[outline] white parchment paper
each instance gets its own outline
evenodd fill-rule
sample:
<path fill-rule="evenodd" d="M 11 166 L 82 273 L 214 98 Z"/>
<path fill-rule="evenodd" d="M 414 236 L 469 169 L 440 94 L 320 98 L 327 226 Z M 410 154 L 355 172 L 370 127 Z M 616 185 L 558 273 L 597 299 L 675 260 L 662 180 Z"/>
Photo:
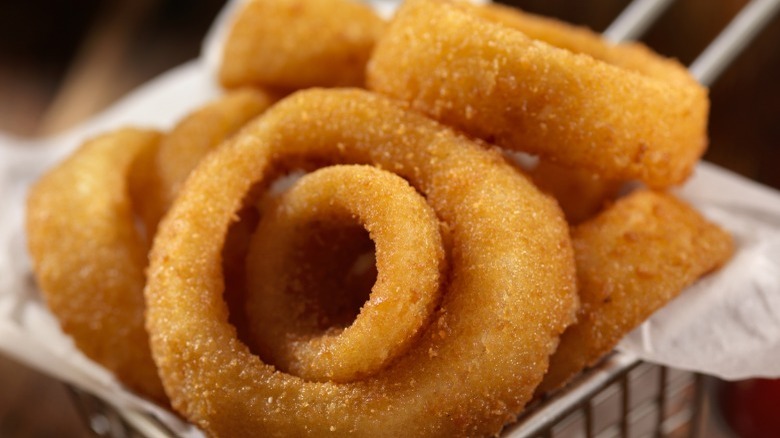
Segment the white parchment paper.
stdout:
<path fill-rule="evenodd" d="M 736 254 L 725 268 L 695 284 L 622 341 L 619 347 L 648 361 L 731 379 L 755 377 L 780 377 L 780 192 L 764 187 L 710 164 L 701 163 L 690 181 L 677 193 L 735 236 Z M 28 187 L 44 171 L 68 154 L 89 137 L 125 125 L 167 129 L 191 110 L 218 95 L 215 74 L 226 29 L 236 8 L 244 0 L 235 0 L 228 5 L 217 20 L 205 41 L 201 58 L 175 69 L 142 87 L 105 112 L 72 131 L 52 138 L 29 140 L 0 135 L 0 322 L 0 353 L 95 394 L 121 408 L 153 413 L 181 435 L 197 436 L 201 433 L 171 414 L 125 391 L 111 374 L 82 355 L 61 331 L 56 321 L 44 306 L 34 284 L 25 244 L 23 220 L 25 198 Z M 392 1 L 375 0 L 374 4 L 386 15 L 392 10 Z"/>

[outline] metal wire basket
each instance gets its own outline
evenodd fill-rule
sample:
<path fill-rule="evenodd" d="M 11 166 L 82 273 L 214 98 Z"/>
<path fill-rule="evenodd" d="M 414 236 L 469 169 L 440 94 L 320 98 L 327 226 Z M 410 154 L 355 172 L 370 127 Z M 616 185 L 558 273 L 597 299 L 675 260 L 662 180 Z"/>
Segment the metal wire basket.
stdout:
<path fill-rule="evenodd" d="M 628 355 L 613 353 L 598 365 L 590 369 L 561 391 L 531 406 L 507 432 L 507 436 L 513 438 L 546 437 L 645 437 L 653 436 L 676 437 L 700 436 L 704 398 L 704 378 L 700 375 L 642 362 Z"/>

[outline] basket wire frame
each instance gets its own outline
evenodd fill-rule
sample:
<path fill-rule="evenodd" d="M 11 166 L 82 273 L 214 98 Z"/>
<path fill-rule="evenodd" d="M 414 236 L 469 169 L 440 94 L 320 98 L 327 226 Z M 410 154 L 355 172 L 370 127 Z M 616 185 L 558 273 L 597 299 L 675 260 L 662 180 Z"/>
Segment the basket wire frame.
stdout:
<path fill-rule="evenodd" d="M 137 411 L 114 406 L 98 397 L 67 384 L 68 393 L 84 423 L 95 436 L 100 437 L 123 438 L 175 438 L 177 434 L 153 416 Z"/>
<path fill-rule="evenodd" d="M 510 438 L 569 438 L 700 437 L 707 412 L 707 378 L 701 375 L 643 362 L 627 353 L 613 352 L 593 367 L 584 372 L 563 389 L 531 404 L 520 416 L 517 422 L 506 429 L 501 435 Z M 689 67 L 694 77 L 706 86 L 711 85 L 721 73 L 774 17 L 780 9 L 780 0 L 751 0 Z M 174 438 L 176 434 L 155 418 L 143 413 L 112 405 L 101 399 L 71 386 L 67 387 L 80 415 L 96 436 L 124 438 Z M 604 36 L 614 42 L 633 40 L 649 28 L 674 0 L 633 0 L 604 32 Z"/>
<path fill-rule="evenodd" d="M 588 370 L 562 390 L 532 404 L 518 419 L 518 423 L 509 427 L 503 434 L 508 438 L 580 438 L 637 437 L 697 437 L 702 424 L 705 388 L 703 376 L 697 374 L 646 363 L 628 354 L 615 352 Z"/>

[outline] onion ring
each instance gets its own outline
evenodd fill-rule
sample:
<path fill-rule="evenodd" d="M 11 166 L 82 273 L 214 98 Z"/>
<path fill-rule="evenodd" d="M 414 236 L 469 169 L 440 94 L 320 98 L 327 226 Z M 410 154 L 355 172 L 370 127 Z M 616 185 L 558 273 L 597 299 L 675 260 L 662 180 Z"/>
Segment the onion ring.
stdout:
<path fill-rule="evenodd" d="M 331 223 L 316 221 L 309 226 L 301 228 L 291 243 L 295 247 L 285 249 L 283 254 L 269 254 L 269 257 L 285 256 L 284 268 L 274 274 L 284 276 L 290 281 L 282 282 L 298 307 L 290 317 L 297 319 L 293 333 L 305 334 L 311 337 L 327 334 L 334 335 L 351 325 L 357 317 L 361 308 L 369 299 L 371 290 L 376 281 L 375 246 L 368 233 L 359 223 L 351 218 L 345 222 Z M 258 312 L 247 311 L 245 300 L 237 307 L 246 317 L 247 336 L 239 338 L 248 342 L 251 349 L 256 352 L 264 362 L 272 364 L 283 371 L 289 370 L 274 351 L 293 351 L 294 347 L 277 345 L 297 336 L 286 335 L 275 338 L 265 336 L 267 343 L 254 342 L 257 337 L 251 335 L 253 325 L 264 323 L 257 317 Z M 257 262 L 247 267 L 247 272 L 259 279 L 260 274 L 253 272 L 265 268 Z M 266 206 L 268 214 L 273 214 L 274 208 Z M 281 306 L 293 304 L 283 301 Z M 266 280 L 278 282 L 274 277 Z M 254 331 L 260 332 L 255 326 Z"/>
<path fill-rule="evenodd" d="M 367 5 L 349 0 L 255 0 L 247 3 L 239 13 L 226 42 L 219 74 L 222 85 L 228 88 L 259 85 L 284 90 L 294 90 L 316 86 L 360 86 L 364 84 L 365 66 L 374 44 L 387 25 Z"/>
<path fill-rule="evenodd" d="M 158 147 L 139 160 L 131 174 L 131 188 L 139 194 L 134 196 L 136 209 L 144 222 L 149 235 L 153 236 L 159 221 L 169 208 L 187 177 L 205 155 L 236 132 L 250 120 L 263 112 L 275 102 L 275 96 L 263 90 L 245 88 L 230 91 L 186 116 L 165 136 Z"/>
<path fill-rule="evenodd" d="M 733 243 L 729 234 L 708 221 L 692 208 L 672 195 L 641 189 L 623 198 L 598 216 L 572 229 L 572 236 L 576 257 L 579 292 L 582 305 L 578 317 L 578 322 L 567 329 L 562 336 L 558 349 L 551 358 L 550 369 L 537 391 L 541 394 L 560 387 L 586 366 L 590 366 L 614 348 L 621 338 L 699 278 L 716 269 L 727 261 L 733 251 Z"/>
<path fill-rule="evenodd" d="M 89 357 L 109 369 L 129 388 L 162 403 L 167 400 L 148 346 L 148 336 L 145 328 L 143 291 L 148 250 L 159 219 L 165 212 L 187 174 L 203 155 L 272 103 L 272 97 L 258 90 L 239 90 L 228 94 L 187 117 L 166 137 L 155 132 L 132 129 L 123 129 L 88 142 L 69 159 L 41 179 L 30 194 L 27 225 L 30 249 L 35 265 L 35 271 L 49 307 L 59 319 L 64 331 L 74 338 L 77 347 Z M 144 221 L 144 234 L 136 228 L 135 213 Z"/>
<path fill-rule="evenodd" d="M 36 276 L 49 308 L 57 316 L 64 331 L 73 338 L 78 348 L 90 358 L 112 371 L 118 379 L 130 388 L 159 402 L 166 400 L 149 347 L 148 336 L 144 326 L 144 270 L 147 258 L 146 244 L 136 228 L 128 190 L 128 175 L 135 160 L 157 146 L 162 135 L 156 132 L 131 129 L 123 129 L 88 141 L 73 155 L 43 177 L 30 191 L 27 209 L 28 245 L 35 268 Z"/>
<path fill-rule="evenodd" d="M 318 170 L 303 177 L 279 199 L 277 208 L 263 216 L 251 243 L 248 258 L 248 288 L 247 311 L 254 323 L 250 325 L 256 343 L 270 353 L 269 360 L 281 370 L 308 380 L 343 382 L 357 380 L 376 373 L 406 350 L 438 304 L 445 262 L 444 251 L 437 218 L 423 198 L 401 178 L 391 173 L 367 166 L 333 166 Z M 304 231 L 314 224 L 334 227 L 355 220 L 359 221 L 369 232 L 376 246 L 377 280 L 370 297 L 353 323 L 346 329 L 322 333 L 317 316 L 295 288 L 300 277 L 300 261 L 294 257 L 298 249 L 310 236 Z"/>
<path fill-rule="evenodd" d="M 585 169 L 611 180 L 639 179 L 653 187 L 664 187 L 683 182 L 707 146 L 706 128 L 709 105 L 706 89 L 699 85 L 679 63 L 659 57 L 638 44 L 610 45 L 586 30 L 495 6 L 486 8 L 442 0 L 407 0 L 399 10 L 384 35 L 378 42 L 368 66 L 367 81 L 370 89 L 410 102 L 413 107 L 444 123 L 505 148 L 536 154 L 563 165 Z"/>
<path fill-rule="evenodd" d="M 381 436 L 479 435 L 496 434 L 506 422 L 513 421 L 540 382 L 561 331 L 573 320 L 577 302 L 573 258 L 567 227 L 557 206 L 503 160 L 501 156 L 388 99 L 358 90 L 306 90 L 279 102 L 231 141 L 204 159 L 194 172 L 161 225 L 152 251 L 146 293 L 153 355 L 174 408 L 215 436 L 259 435 L 341 434 L 348 433 Z M 425 196 L 439 218 L 452 228 L 452 279 L 432 320 L 413 347 L 382 373 L 351 383 L 311 382 L 275 370 L 249 351 L 228 322 L 228 310 L 222 298 L 221 249 L 227 230 L 248 191 L 276 168 L 295 161 L 372 163 L 401 175 Z"/>

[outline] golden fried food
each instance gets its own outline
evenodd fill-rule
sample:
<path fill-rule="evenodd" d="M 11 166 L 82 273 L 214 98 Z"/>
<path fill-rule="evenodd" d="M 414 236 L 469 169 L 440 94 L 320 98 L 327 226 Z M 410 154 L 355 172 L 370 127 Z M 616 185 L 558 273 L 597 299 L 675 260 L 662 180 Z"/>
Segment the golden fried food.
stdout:
<path fill-rule="evenodd" d="M 556 389 L 611 350 L 624 335 L 692 283 L 725 262 L 733 251 L 730 236 L 671 195 L 644 189 L 615 200 L 631 180 L 658 190 L 684 181 L 706 148 L 707 92 L 675 61 L 664 59 L 638 44 L 611 45 L 590 31 L 497 5 L 477 6 L 455 0 L 407 0 L 389 27 L 367 6 L 351 0 L 247 0 L 225 40 L 218 81 L 232 92 L 186 117 L 167 135 L 127 128 L 92 140 L 38 183 L 30 194 L 27 225 L 36 274 L 50 307 L 81 350 L 116 374 L 130 389 L 171 407 L 211 436 L 489 436 L 515 420 L 530 399 Z M 536 167 L 513 166 L 503 156 L 535 154 Z M 387 96 L 359 89 L 307 89 L 275 103 L 277 97 L 303 88 L 345 86 L 368 87 Z M 300 172 L 310 172 L 282 190 Z"/>
<path fill-rule="evenodd" d="M 228 88 L 259 85 L 284 90 L 294 90 L 316 86 L 360 86 L 364 84 L 365 66 L 376 41 L 385 28 L 385 22 L 375 14 L 369 6 L 353 0 L 252 0 L 245 5 L 238 15 L 225 44 L 219 75 L 221 83 Z"/>
<path fill-rule="evenodd" d="M 593 217 L 616 198 L 623 184 L 622 182 L 604 179 L 586 170 L 565 167 L 546 161 L 540 161 L 534 168 L 527 171 L 533 182 L 543 191 L 554 197 L 558 202 L 570 225 L 575 225 Z"/>
<path fill-rule="evenodd" d="M 585 367 L 593 364 L 611 350 L 621 338 L 700 277 L 716 269 L 728 260 L 733 250 L 732 238 L 724 231 L 704 218 L 691 207 L 671 195 L 647 190 L 639 190 L 621 199 L 597 217 L 573 229 L 572 236 L 575 252 L 581 308 L 578 314 L 578 322 L 567 329 L 562 336 L 558 349 L 551 358 L 550 369 L 537 392 L 542 393 L 558 388 Z"/>
<path fill-rule="evenodd" d="M 376 47 L 368 66 L 367 82 L 370 89 L 407 101 L 413 107 L 448 125 L 505 148 L 536 154 L 553 162 L 590 171 L 608 180 L 640 180 L 653 187 L 664 187 L 682 182 L 691 172 L 707 145 L 706 133 L 708 106 L 707 93 L 678 62 L 661 58 L 638 44 L 612 45 L 586 30 L 497 6 L 484 8 L 446 0 L 407 0 L 400 9 Z"/>
<path fill-rule="evenodd" d="M 188 173 L 206 153 L 271 104 L 271 96 L 257 90 L 237 90 L 202 108 L 180 122 L 167 137 L 155 132 L 132 129 L 120 130 L 88 142 L 71 158 L 45 176 L 31 192 L 28 207 L 28 230 L 30 251 L 35 261 L 35 271 L 49 306 L 61 322 L 64 331 L 73 337 L 77 345 L 86 355 L 115 373 L 119 380 L 132 389 L 157 401 L 164 402 L 166 398 L 148 347 L 148 338 L 144 325 L 144 307 L 143 292 L 147 254 L 158 222 L 169 206 Z M 145 227 L 136 227 L 136 215 L 142 217 Z M 229 250 L 237 252 L 241 245 L 231 245 Z"/>
<path fill-rule="evenodd" d="M 146 295 L 148 305 L 147 320 L 155 360 L 174 408 L 214 436 L 359 434 L 374 436 L 470 436 L 495 434 L 523 408 L 547 369 L 547 358 L 557 345 L 558 336 L 573 319 L 577 304 L 573 256 L 567 227 L 557 206 L 495 153 L 386 98 L 358 90 L 306 90 L 281 101 L 199 165 L 161 225 L 152 251 Z M 402 176 L 425 197 L 441 221 L 452 229 L 451 280 L 428 326 L 413 345 L 386 370 L 356 383 L 312 382 L 279 371 L 264 363 L 237 339 L 221 297 L 223 285 L 220 258 L 226 232 L 249 189 L 278 167 L 301 161 L 324 163 L 371 163 Z"/>
<path fill-rule="evenodd" d="M 135 206 L 143 220 L 150 235 L 153 235 L 159 221 L 171 205 L 189 174 L 203 157 L 223 141 L 232 135 L 250 120 L 265 111 L 275 100 L 274 96 L 262 90 L 245 88 L 231 91 L 196 110 L 177 123 L 175 127 L 164 137 L 158 148 L 152 150 L 133 167 L 131 188 L 138 194 L 134 196 Z"/>
<path fill-rule="evenodd" d="M 147 254 L 144 239 L 136 229 L 128 189 L 128 175 L 135 160 L 157 146 L 161 136 L 157 132 L 129 129 L 123 129 L 88 141 L 73 155 L 43 177 L 30 191 L 27 209 L 28 244 L 37 280 L 49 307 L 59 320 L 63 330 L 73 338 L 77 347 L 89 357 L 109 369 L 129 388 L 162 403 L 165 397 L 149 348 L 148 337 L 144 327 L 144 270 Z"/>
<path fill-rule="evenodd" d="M 371 166 L 329 166 L 304 176 L 279 199 L 277 208 L 263 216 L 253 238 L 248 257 L 248 298 L 246 307 L 254 340 L 269 354 L 263 357 L 282 371 L 310 380 L 344 382 L 357 380 L 376 373 L 407 350 L 430 317 L 438 303 L 444 274 L 445 256 L 437 218 L 426 202 L 406 181 L 394 174 Z M 307 300 L 302 288 L 302 257 L 298 250 L 309 237 L 307 230 L 312 227 L 338 228 L 356 221 L 366 229 L 375 243 L 377 278 L 369 299 L 349 327 L 323 330 L 317 302 Z"/>

